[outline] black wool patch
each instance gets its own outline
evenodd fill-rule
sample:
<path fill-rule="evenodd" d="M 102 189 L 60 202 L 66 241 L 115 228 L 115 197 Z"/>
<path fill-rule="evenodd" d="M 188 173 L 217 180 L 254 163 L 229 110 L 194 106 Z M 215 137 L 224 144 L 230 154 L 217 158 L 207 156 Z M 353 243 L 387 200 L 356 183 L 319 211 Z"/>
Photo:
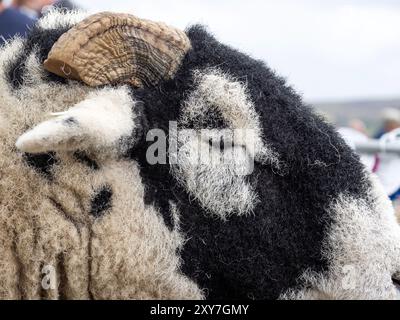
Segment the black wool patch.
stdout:
<path fill-rule="evenodd" d="M 36 24 L 28 34 L 20 54 L 15 59 L 9 66 L 7 73 L 9 82 L 13 89 L 18 89 L 24 85 L 24 76 L 26 72 L 26 63 L 27 59 L 32 52 L 36 51 L 40 63 L 42 64 L 47 57 L 52 47 L 59 37 L 71 28 L 66 26 L 55 29 L 42 29 Z M 67 83 L 67 80 L 52 73 L 45 71 L 46 79 L 51 82 L 63 83 Z"/>
<path fill-rule="evenodd" d="M 152 88 L 133 90 L 133 96 L 144 103 L 144 110 L 149 129 L 156 128 L 168 132 L 169 121 L 178 121 L 183 103 L 196 87 L 193 77 L 194 70 L 206 70 L 214 67 L 247 85 L 247 91 L 261 121 L 264 141 L 276 151 L 286 168 L 285 174 L 281 174 L 271 165 L 255 163 L 254 172 L 247 178 L 261 200 L 250 216 L 233 216 L 224 221 L 209 215 L 186 189 L 179 185 L 171 174 L 170 166 L 165 164 L 149 165 L 145 156 L 149 143 L 143 139 L 131 155 L 140 165 L 142 179 L 145 186 L 145 203 L 154 204 L 161 212 L 167 226 L 172 224 L 167 200 L 177 202 L 180 215 L 180 230 L 188 237 L 181 252 L 183 273 L 196 282 L 201 288 L 205 288 L 209 299 L 275 299 L 289 289 L 294 289 L 302 285 L 298 278 L 307 270 L 324 274 L 330 265 L 322 253 L 324 240 L 334 218 L 327 209 L 331 200 L 342 194 L 347 194 L 356 198 L 365 197 L 370 186 L 364 182 L 363 168 L 357 157 L 333 128 L 311 110 L 285 81 L 268 68 L 265 64 L 220 43 L 201 26 L 194 26 L 186 31 L 192 45 L 175 77 Z M 200 124 L 209 127 L 210 123 L 206 120 Z"/>
<path fill-rule="evenodd" d="M 76 120 L 74 117 L 68 117 L 67 119 L 63 120 L 63 123 L 67 126 L 77 126 L 78 124 L 77 118 Z"/>
<path fill-rule="evenodd" d="M 30 154 L 26 153 L 24 154 L 24 158 L 27 164 L 33 168 L 39 173 L 45 176 L 46 178 L 51 179 L 52 177 L 52 170 L 53 166 L 57 164 L 58 160 L 54 152 L 48 152 L 50 153 L 40 154 Z"/>
<path fill-rule="evenodd" d="M 83 163 L 89 167 L 94 170 L 98 170 L 99 168 L 99 166 L 97 162 L 89 157 L 85 152 L 81 151 L 76 151 L 74 154 L 75 159 Z"/>
<path fill-rule="evenodd" d="M 107 211 L 109 209 L 112 207 L 112 198 L 113 194 L 112 190 L 110 186 L 107 185 L 103 187 L 98 191 L 97 191 L 91 202 L 91 208 L 90 213 L 93 217 L 98 218 L 102 217 Z"/>

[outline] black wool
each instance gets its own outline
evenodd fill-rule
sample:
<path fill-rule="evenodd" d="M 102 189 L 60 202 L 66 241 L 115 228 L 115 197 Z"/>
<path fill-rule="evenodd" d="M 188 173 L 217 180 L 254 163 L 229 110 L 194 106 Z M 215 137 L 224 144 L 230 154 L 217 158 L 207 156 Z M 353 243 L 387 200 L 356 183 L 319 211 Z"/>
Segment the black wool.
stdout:
<path fill-rule="evenodd" d="M 220 43 L 201 26 L 194 26 L 187 30 L 192 46 L 175 77 L 152 88 L 134 90 L 133 95 L 144 103 L 145 114 L 149 122 L 149 128 L 159 128 L 168 133 L 168 122 L 178 119 L 183 102 L 195 87 L 193 71 L 215 67 L 247 85 L 248 93 L 262 122 L 264 139 L 279 155 L 286 168 L 281 172 L 269 165 L 256 163 L 254 173 L 248 177 L 261 200 L 251 216 L 230 216 L 226 221 L 211 216 L 171 177 L 169 165 L 149 165 L 144 156 L 149 143 L 142 141 L 132 155 L 139 162 L 146 191 L 146 202 L 158 206 L 168 225 L 172 226 L 168 203 L 169 199 L 176 202 L 181 214 L 180 228 L 188 239 L 181 252 L 183 272 L 205 289 L 209 299 L 245 298 L 258 299 L 274 299 L 290 288 L 300 287 L 298 279 L 307 270 L 323 273 L 328 269 L 328 263 L 322 254 L 323 242 L 333 218 L 326 209 L 332 199 L 343 193 L 359 198 L 366 194 L 368 187 L 363 181 L 363 169 L 357 157 L 347 146 L 331 126 L 326 123 L 302 102 L 301 98 L 263 63 Z"/>
<path fill-rule="evenodd" d="M 95 194 L 91 202 L 91 208 L 90 213 L 93 217 L 98 218 L 102 217 L 107 211 L 109 209 L 112 207 L 112 198 L 113 194 L 112 190 L 110 186 L 106 185 L 99 189 Z"/>
<path fill-rule="evenodd" d="M 69 30 L 71 26 L 67 26 L 50 29 L 42 29 L 39 25 L 35 24 L 28 34 L 27 38 L 23 44 L 23 48 L 18 56 L 10 65 L 7 73 L 8 75 L 8 80 L 14 89 L 19 89 L 24 83 L 24 75 L 26 72 L 26 63 L 27 59 L 32 52 L 36 52 L 36 56 L 38 57 L 40 63 L 43 63 L 47 57 L 52 47 L 62 34 Z M 67 83 L 67 80 L 52 73 L 45 71 L 46 77 L 49 81 L 61 83 Z"/>
<path fill-rule="evenodd" d="M 49 152 L 51 153 L 39 154 L 24 154 L 24 159 L 28 165 L 35 169 L 38 173 L 43 175 L 44 176 L 48 179 L 52 179 L 52 169 L 58 162 L 58 160 L 55 153 L 53 152 Z"/>

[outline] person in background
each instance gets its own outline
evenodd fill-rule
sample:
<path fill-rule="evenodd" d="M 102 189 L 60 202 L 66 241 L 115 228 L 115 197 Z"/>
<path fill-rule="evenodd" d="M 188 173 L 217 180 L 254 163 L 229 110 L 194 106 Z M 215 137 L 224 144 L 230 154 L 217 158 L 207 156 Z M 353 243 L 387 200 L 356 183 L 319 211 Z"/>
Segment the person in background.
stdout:
<path fill-rule="evenodd" d="M 367 136 L 368 136 L 367 128 L 364 122 L 360 119 L 353 119 L 349 121 L 348 126 L 348 127 L 353 129 Z"/>
<path fill-rule="evenodd" d="M 400 110 L 395 108 L 387 108 L 382 111 L 383 126 L 379 132 L 375 135 L 376 140 L 377 139 L 381 138 L 384 134 L 388 133 L 398 128 L 400 128 Z"/>
<path fill-rule="evenodd" d="M 0 45 L 4 44 L 6 40 L 10 39 L 17 35 L 21 36 L 25 36 L 31 26 L 34 24 L 35 20 L 29 17 L 21 12 L 15 8 L 6 8 L 4 5 L 2 0 L 0 0 Z"/>
<path fill-rule="evenodd" d="M 55 0 L 13 0 L 12 5 L 23 13 L 27 15 L 31 18 L 36 20 L 37 19 L 41 16 L 42 9 L 47 6 L 49 6 L 53 5 L 54 1 Z"/>
<path fill-rule="evenodd" d="M 39 19 L 45 10 L 46 12 L 46 8 L 50 8 L 51 6 L 59 8 L 69 9 L 75 9 L 79 8 L 71 1 L 67 0 L 57 0 L 59 1 L 53 0 L 13 0 L 12 5 L 33 19 Z"/>

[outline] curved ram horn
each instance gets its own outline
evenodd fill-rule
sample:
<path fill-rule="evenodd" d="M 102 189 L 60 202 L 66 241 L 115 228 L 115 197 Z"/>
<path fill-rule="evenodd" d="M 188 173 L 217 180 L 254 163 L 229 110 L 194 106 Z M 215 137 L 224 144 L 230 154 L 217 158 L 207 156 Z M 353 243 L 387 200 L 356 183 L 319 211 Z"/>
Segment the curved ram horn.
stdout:
<path fill-rule="evenodd" d="M 157 84 L 160 80 L 172 78 L 181 63 L 184 56 L 190 48 L 190 42 L 184 32 L 161 23 L 137 18 L 133 15 L 104 12 L 88 17 L 62 35 L 52 48 L 44 65 L 45 69 L 62 77 L 71 79 L 80 80 L 91 86 L 98 86 L 113 83 L 129 83 L 136 87 L 140 87 Z"/>

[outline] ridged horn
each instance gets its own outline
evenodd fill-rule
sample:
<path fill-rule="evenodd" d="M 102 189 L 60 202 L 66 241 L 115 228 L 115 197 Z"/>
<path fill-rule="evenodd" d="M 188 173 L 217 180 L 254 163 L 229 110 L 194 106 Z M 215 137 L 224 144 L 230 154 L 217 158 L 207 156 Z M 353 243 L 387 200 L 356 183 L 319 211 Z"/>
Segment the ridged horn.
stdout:
<path fill-rule="evenodd" d="M 140 87 L 157 84 L 160 80 L 172 78 L 190 47 L 190 41 L 184 32 L 162 23 L 141 19 L 129 14 L 119 14 L 107 12 L 102 12 L 88 17 L 62 35 L 52 48 L 44 64 L 45 69 L 62 77 L 71 79 L 80 80 L 90 86 L 97 86 L 114 83 L 129 83 L 136 87 Z"/>

